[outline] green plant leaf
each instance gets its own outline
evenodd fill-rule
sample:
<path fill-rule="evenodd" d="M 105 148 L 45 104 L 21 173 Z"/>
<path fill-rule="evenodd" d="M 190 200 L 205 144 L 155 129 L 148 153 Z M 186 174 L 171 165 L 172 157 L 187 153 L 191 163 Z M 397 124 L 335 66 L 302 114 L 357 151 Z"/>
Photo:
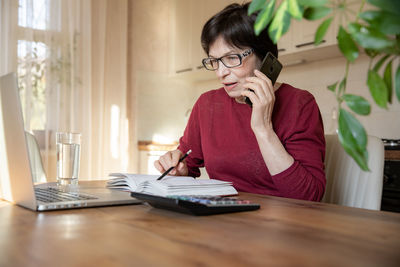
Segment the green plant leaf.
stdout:
<path fill-rule="evenodd" d="M 386 55 L 384 56 L 377 62 L 373 68 L 374 71 L 379 72 L 379 70 L 380 68 L 390 55 Z"/>
<path fill-rule="evenodd" d="M 395 15 L 395 14 L 380 10 L 369 10 L 371 11 L 367 11 L 360 13 L 359 17 L 366 21 L 370 24 L 370 27 L 374 28 L 380 31 L 385 34 L 390 34 L 394 35 L 400 33 L 400 20 L 399 15 Z"/>
<path fill-rule="evenodd" d="M 332 12 L 332 9 L 328 7 L 322 6 L 320 7 L 310 7 L 306 8 L 303 15 L 305 19 L 310 20 L 317 20 L 322 18 L 326 16 Z"/>
<path fill-rule="evenodd" d="M 276 44 L 282 35 L 288 31 L 290 24 L 291 15 L 289 13 L 287 9 L 288 9 L 288 5 L 286 1 L 285 0 L 279 7 L 269 27 L 269 35 L 274 43 Z"/>
<path fill-rule="evenodd" d="M 400 15 L 400 6 L 398 0 L 367 0 L 369 3 L 382 9 L 391 13 L 393 13 L 399 15 Z"/>
<path fill-rule="evenodd" d="M 268 24 L 271 20 L 273 16 L 273 12 L 275 8 L 275 0 L 271 0 L 258 15 L 254 25 L 255 34 L 258 35 L 265 29 Z"/>
<path fill-rule="evenodd" d="M 361 25 L 357 23 L 350 23 L 348 27 L 350 33 L 356 42 L 365 48 L 370 49 L 382 50 L 383 49 L 395 45 L 395 41 L 388 38 L 382 33 L 374 29 L 367 27 Z"/>
<path fill-rule="evenodd" d="M 395 76 L 395 87 L 396 95 L 399 102 L 400 100 L 400 65 L 398 65 Z"/>
<path fill-rule="evenodd" d="M 298 0 L 299 5 L 303 6 L 312 7 L 316 7 L 323 6 L 329 1 L 327 0 Z"/>
<path fill-rule="evenodd" d="M 301 19 L 303 15 L 303 11 L 300 7 L 297 0 L 288 0 L 288 7 L 289 12 L 293 18 L 300 20 Z"/>
<path fill-rule="evenodd" d="M 347 33 L 345 29 L 341 26 L 340 25 L 338 36 L 337 35 L 338 45 L 340 50 L 349 62 L 354 62 L 355 60 L 359 55 L 359 51 L 357 46 L 350 34 Z"/>
<path fill-rule="evenodd" d="M 368 73 L 367 85 L 368 85 L 370 92 L 374 100 L 377 105 L 383 108 L 387 108 L 388 96 L 386 85 L 384 81 L 375 70 L 369 70 Z"/>
<path fill-rule="evenodd" d="M 252 15 L 251 14 L 260 10 L 264 7 L 264 5 L 267 0 L 252 0 L 252 1 L 249 6 L 248 9 L 248 15 Z"/>
<path fill-rule="evenodd" d="M 365 129 L 355 117 L 344 109 L 340 108 L 339 112 L 338 129 L 338 134 L 339 140 L 346 152 L 355 160 L 362 170 L 367 171 L 369 170 L 368 165 L 368 153 L 366 148 L 367 144 L 367 135 Z"/>
<path fill-rule="evenodd" d="M 322 41 L 325 36 L 328 29 L 333 19 L 333 17 L 332 17 L 323 21 L 319 26 L 315 34 L 315 38 L 314 41 L 315 45 L 319 45 Z"/>
<path fill-rule="evenodd" d="M 392 103 L 392 90 L 393 92 L 392 83 L 392 61 L 394 60 L 391 60 L 386 66 L 385 70 L 384 71 L 384 76 L 383 76 L 385 84 L 386 84 L 388 96 L 388 102 L 391 103 Z"/>
<path fill-rule="evenodd" d="M 335 83 L 328 86 L 327 85 L 328 90 L 333 91 L 331 92 L 335 92 L 337 84 L 339 83 L 337 82 L 335 82 Z"/>
<path fill-rule="evenodd" d="M 371 108 L 371 107 L 368 101 L 364 98 L 360 96 L 356 95 L 348 94 L 346 94 L 342 96 L 342 98 L 350 109 L 357 114 L 362 115 L 366 115 L 370 114 Z"/>

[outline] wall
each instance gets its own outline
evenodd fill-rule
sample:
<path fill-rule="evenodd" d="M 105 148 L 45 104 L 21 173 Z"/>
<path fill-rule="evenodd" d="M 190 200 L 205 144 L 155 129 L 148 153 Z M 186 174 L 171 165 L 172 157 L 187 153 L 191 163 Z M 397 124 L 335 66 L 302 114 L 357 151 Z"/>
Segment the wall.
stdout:
<path fill-rule="evenodd" d="M 146 110 L 142 108 L 139 108 L 139 104 L 148 103 L 150 99 L 155 97 L 146 98 L 148 92 L 152 92 L 150 81 L 156 81 L 160 77 L 168 73 L 169 43 L 169 37 L 168 35 L 171 0 L 135 0 L 133 1 L 128 1 L 128 87 L 129 92 L 127 98 L 128 114 L 132 122 L 129 126 L 129 131 L 131 134 L 129 138 L 130 146 L 130 155 L 132 155 L 133 161 L 129 167 L 130 172 L 138 172 L 139 168 L 139 153 L 137 143 L 143 136 L 143 131 L 153 131 L 153 129 L 142 124 L 147 121 Z M 154 120 L 151 116 L 149 119 Z"/>
<path fill-rule="evenodd" d="M 166 74 L 143 72 L 139 72 L 137 80 L 138 96 L 137 109 L 138 107 L 138 140 L 151 140 L 160 143 L 171 143 L 178 140 L 178 137 L 182 135 L 186 123 L 189 110 L 192 106 L 195 100 L 192 92 L 193 86 L 189 83 L 182 80 L 178 80 L 170 77 Z"/>
<path fill-rule="evenodd" d="M 169 75 L 171 42 L 171 20 L 173 4 L 172 0 L 137 0 L 129 2 L 129 15 L 130 19 L 129 32 L 129 40 L 130 54 L 129 65 L 131 96 L 130 113 L 132 117 L 136 118 L 136 124 L 132 132 L 136 132 L 137 140 L 144 140 L 165 143 L 176 141 L 183 132 L 187 118 L 187 113 L 194 102 L 191 83 L 184 80 L 176 79 Z"/>

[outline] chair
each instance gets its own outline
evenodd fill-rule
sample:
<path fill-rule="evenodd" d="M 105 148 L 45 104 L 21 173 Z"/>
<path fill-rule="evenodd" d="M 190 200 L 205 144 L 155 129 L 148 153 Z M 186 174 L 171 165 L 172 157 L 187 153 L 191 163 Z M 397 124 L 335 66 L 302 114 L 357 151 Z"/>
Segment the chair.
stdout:
<path fill-rule="evenodd" d="M 28 149 L 30 165 L 32 174 L 33 182 L 37 183 L 38 182 L 46 182 L 46 175 L 43 167 L 42 160 L 40 152 L 40 149 L 36 139 L 31 133 L 27 132 L 25 132 L 25 133 Z"/>
<path fill-rule="evenodd" d="M 337 135 L 326 135 L 326 145 L 325 168 L 326 177 L 327 181 L 325 194 L 321 202 L 332 203 L 347 206 L 376 210 L 380 210 L 383 182 L 384 152 L 384 147 L 383 143 L 379 138 L 372 136 L 368 136 L 368 143 L 367 148 L 369 156 L 368 163 L 370 170 L 366 172 L 360 169 L 356 162 L 345 152 L 340 143 Z"/>

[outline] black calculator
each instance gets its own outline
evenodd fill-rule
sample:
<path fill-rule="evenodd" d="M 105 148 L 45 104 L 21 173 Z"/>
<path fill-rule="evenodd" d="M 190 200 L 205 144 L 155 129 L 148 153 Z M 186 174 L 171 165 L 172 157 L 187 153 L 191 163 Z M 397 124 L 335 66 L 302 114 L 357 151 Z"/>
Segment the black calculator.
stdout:
<path fill-rule="evenodd" d="M 208 215 L 224 213 L 256 210 L 260 208 L 260 205 L 249 201 L 240 199 L 233 197 L 205 196 L 171 196 L 165 197 L 142 193 L 132 192 L 130 196 L 149 203 L 152 207 L 165 209 L 196 215 Z"/>

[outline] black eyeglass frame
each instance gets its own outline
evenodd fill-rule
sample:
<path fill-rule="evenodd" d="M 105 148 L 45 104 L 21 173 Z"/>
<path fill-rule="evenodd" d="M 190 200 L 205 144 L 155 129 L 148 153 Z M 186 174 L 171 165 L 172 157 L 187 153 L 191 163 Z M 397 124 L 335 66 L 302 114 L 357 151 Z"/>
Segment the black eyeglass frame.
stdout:
<path fill-rule="evenodd" d="M 225 55 L 219 58 L 211 58 L 213 57 L 204 58 L 202 61 L 202 63 L 205 68 L 206 69 L 212 71 L 217 70 L 219 67 L 219 61 L 221 61 L 221 62 L 225 67 L 230 68 L 238 67 L 238 66 L 242 65 L 243 59 L 248 56 L 252 54 L 254 51 L 254 49 L 250 48 L 241 53 L 235 54 L 231 54 Z M 239 63 L 239 64 L 232 66 L 227 66 L 222 59 L 231 56 L 238 56 L 240 62 Z M 217 64 L 217 68 L 208 68 L 205 62 L 207 61 L 205 60 L 216 60 Z"/>

